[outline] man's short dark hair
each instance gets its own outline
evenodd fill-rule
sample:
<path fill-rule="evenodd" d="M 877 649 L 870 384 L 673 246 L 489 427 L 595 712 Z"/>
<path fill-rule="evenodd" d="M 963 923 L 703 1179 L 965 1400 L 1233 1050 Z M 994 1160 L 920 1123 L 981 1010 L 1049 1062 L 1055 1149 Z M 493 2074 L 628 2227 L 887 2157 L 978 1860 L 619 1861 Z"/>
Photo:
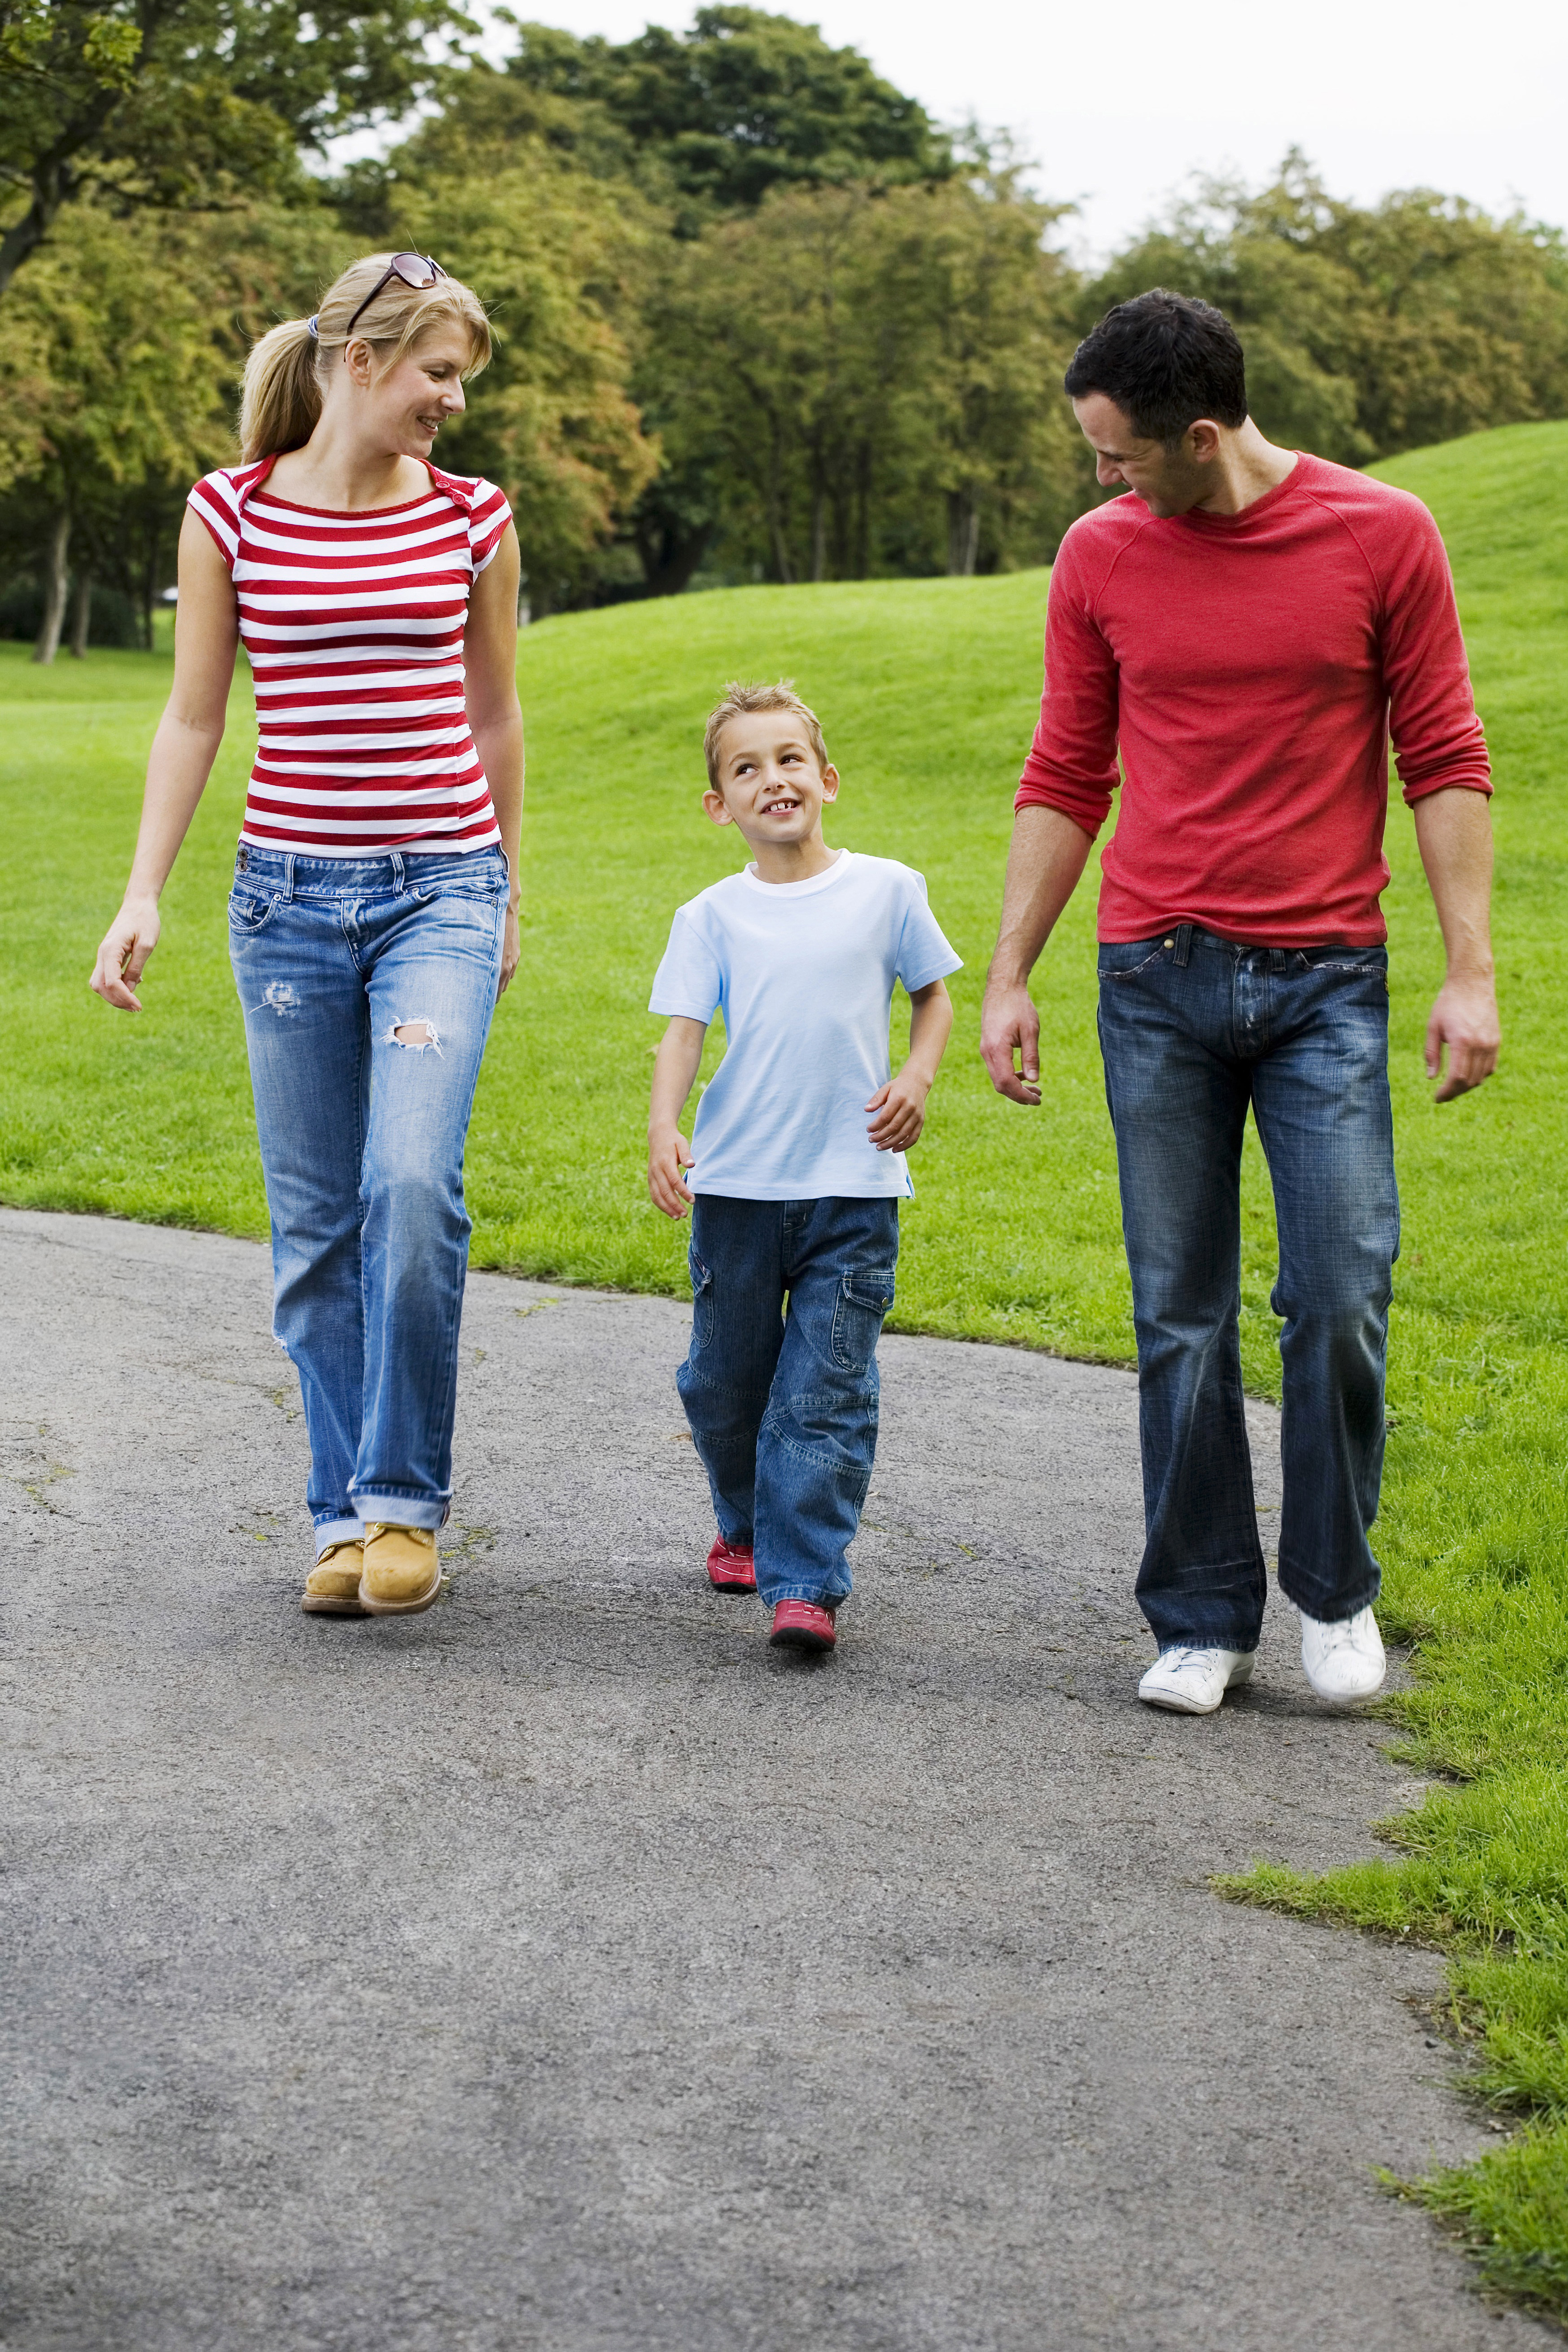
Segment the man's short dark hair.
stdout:
<path fill-rule="evenodd" d="M 1101 393 L 1127 414 L 1138 436 L 1173 446 L 1194 422 L 1202 417 L 1236 428 L 1247 419 L 1244 355 L 1234 329 L 1220 310 L 1196 299 L 1156 289 L 1114 306 L 1079 345 L 1064 378 L 1065 389 L 1073 400 Z"/>

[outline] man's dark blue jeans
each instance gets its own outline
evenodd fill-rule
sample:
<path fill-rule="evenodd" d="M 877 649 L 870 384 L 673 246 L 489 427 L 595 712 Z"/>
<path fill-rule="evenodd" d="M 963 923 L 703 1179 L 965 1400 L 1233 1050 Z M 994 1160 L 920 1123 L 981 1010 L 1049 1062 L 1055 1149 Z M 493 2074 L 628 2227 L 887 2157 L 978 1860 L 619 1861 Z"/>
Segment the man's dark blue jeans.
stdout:
<path fill-rule="evenodd" d="M 765 1202 L 706 1195 L 694 1204 L 691 1255 L 693 1338 L 677 1380 L 700 1457 L 709 1476 L 720 1534 L 728 1544 L 753 1546 L 759 1595 L 770 1606 L 791 1597 L 835 1608 L 852 1588 L 845 1550 L 856 1533 L 874 1461 L 880 1393 L 875 1350 L 893 1296 L 899 1234 L 897 1200 L 846 1198 Z"/>
<path fill-rule="evenodd" d="M 1252 1651 L 1259 1639 L 1267 1585 L 1256 1519 L 1238 1347 L 1240 1154 L 1249 1103 L 1270 1170 L 1280 1259 L 1272 1306 L 1282 1318 L 1284 1491 L 1278 1571 L 1284 1594 L 1316 1619 L 1342 1620 L 1375 1600 L 1380 1576 L 1366 1538 L 1376 1512 L 1384 1443 L 1384 1358 L 1398 1223 L 1387 1071 L 1387 958 L 1383 948 L 1272 949 L 1237 945 L 1184 923 L 1152 940 L 1100 949 L 1100 1032 L 1116 1143 L 1138 1346 L 1146 1539 L 1136 1595 L 1162 1649 L 1184 1643 Z"/>

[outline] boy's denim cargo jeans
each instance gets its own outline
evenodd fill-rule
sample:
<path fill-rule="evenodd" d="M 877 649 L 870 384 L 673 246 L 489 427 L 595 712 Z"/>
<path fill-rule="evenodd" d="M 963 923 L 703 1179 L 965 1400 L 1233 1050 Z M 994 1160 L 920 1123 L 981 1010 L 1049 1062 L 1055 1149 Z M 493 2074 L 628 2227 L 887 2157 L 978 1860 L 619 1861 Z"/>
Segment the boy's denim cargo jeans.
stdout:
<path fill-rule="evenodd" d="M 759 1595 L 770 1606 L 788 1598 L 836 1606 L 852 1589 L 845 1552 L 857 1529 L 874 1461 L 879 1416 L 878 1339 L 893 1297 L 899 1236 L 897 1199 L 830 1198 L 771 1202 L 700 1194 L 695 1203 L 690 1256 L 694 1322 L 689 1350 L 677 1378 L 698 1453 L 709 1477 L 720 1534 L 727 1543 L 753 1546 Z"/>

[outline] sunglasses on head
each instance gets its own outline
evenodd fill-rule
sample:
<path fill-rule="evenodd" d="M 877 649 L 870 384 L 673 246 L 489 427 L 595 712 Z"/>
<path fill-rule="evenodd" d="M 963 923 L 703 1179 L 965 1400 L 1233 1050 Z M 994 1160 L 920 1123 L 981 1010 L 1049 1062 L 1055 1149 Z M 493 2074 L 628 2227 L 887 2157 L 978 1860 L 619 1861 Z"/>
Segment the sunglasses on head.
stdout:
<path fill-rule="evenodd" d="M 345 344 L 359 320 L 395 277 L 414 290 L 426 289 L 448 275 L 431 257 L 405 252 L 392 256 L 388 268 L 371 293 L 355 311 L 345 332 Z"/>

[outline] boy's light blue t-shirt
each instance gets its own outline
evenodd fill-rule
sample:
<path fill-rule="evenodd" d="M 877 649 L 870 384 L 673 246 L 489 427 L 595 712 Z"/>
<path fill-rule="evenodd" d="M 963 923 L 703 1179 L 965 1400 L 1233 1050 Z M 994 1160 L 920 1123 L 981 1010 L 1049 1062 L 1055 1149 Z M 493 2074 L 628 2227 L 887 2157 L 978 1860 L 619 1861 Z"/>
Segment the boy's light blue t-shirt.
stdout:
<path fill-rule="evenodd" d="M 902 1196 L 913 1192 L 903 1154 L 879 1152 L 868 1139 L 869 1097 L 889 1078 L 889 1013 L 895 979 L 910 993 L 962 966 L 928 908 L 924 877 L 898 862 L 841 850 L 832 868 L 802 883 L 770 886 L 748 868 L 710 887 L 678 910 L 652 992 L 650 1012 L 707 1023 L 721 1009 L 726 1029 L 726 1053 L 700 1100 L 692 1140 L 696 1164 L 687 1180 L 693 1192 L 756 1200 Z"/>

